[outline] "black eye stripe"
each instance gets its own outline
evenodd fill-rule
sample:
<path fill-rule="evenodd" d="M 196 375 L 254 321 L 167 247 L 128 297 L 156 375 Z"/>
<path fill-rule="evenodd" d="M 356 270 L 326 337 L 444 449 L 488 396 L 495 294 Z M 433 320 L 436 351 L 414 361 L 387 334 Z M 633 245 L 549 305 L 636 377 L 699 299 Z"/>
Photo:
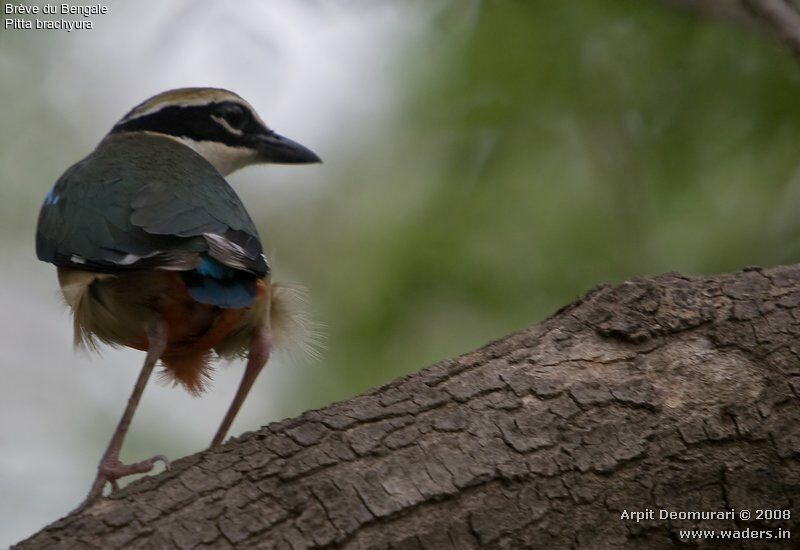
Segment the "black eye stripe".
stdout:
<path fill-rule="evenodd" d="M 209 104 L 182 106 L 174 105 L 165 107 L 155 112 L 119 123 L 112 129 L 112 133 L 130 131 L 149 131 L 201 141 L 213 141 L 236 147 L 247 146 L 246 134 L 263 133 L 264 129 L 252 116 L 249 110 L 235 102 L 218 102 Z M 243 135 L 234 134 L 212 117 L 221 117 L 234 129 L 241 130 Z M 236 120 L 237 115 L 242 120 Z"/>

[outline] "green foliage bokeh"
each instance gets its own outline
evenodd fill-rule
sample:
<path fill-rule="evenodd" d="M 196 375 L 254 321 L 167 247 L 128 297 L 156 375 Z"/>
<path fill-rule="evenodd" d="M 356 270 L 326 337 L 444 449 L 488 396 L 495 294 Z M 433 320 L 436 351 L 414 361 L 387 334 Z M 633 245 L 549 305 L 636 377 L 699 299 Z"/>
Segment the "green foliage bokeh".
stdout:
<path fill-rule="evenodd" d="M 797 64 L 771 35 L 731 22 L 705 19 L 652 3 L 594 1 L 582 3 L 506 1 L 475 3 L 469 11 L 460 2 L 430 16 L 426 35 L 407 52 L 404 68 L 404 108 L 392 127 L 348 163 L 352 167 L 308 206 L 301 225 L 288 223 L 278 238 L 318 299 L 316 307 L 328 325 L 329 347 L 325 365 L 302 379 L 306 404 L 318 404 L 353 393 L 535 323 L 599 283 L 671 271 L 698 274 L 732 271 L 747 265 L 797 262 L 799 253 L 796 213 L 800 207 L 800 183 L 796 176 L 800 146 L 800 81 Z"/>
<path fill-rule="evenodd" d="M 277 184 L 247 188 L 237 174 L 233 179 L 260 228 L 280 280 L 299 280 L 310 289 L 314 314 L 326 325 L 327 349 L 319 365 L 299 364 L 282 392 L 284 417 L 340 399 L 534 324 L 598 284 L 673 271 L 692 275 L 733 271 L 746 266 L 797 262 L 800 257 L 800 101 L 799 64 L 771 32 L 755 24 L 705 17 L 658 2 L 591 0 L 583 3 L 473 0 L 461 2 L 419 2 L 395 8 L 417 10 L 419 26 L 391 70 L 399 109 L 363 134 L 346 124 L 337 131 L 341 146 L 320 151 L 327 164 L 294 172 L 299 179 L 315 173 L 322 183 L 284 200 L 277 185 L 286 173 L 274 168 L 252 168 L 248 173 Z M 67 73 L 38 71 L 49 64 L 54 36 L 4 32 L 0 37 L 2 59 L 16 78 L 0 81 L 0 94 L 14 107 L 4 112 L 4 122 L 14 131 L 0 132 L 0 157 L 7 200 L 0 204 L 0 228 L 10 241 L 26 239 L 25 253 L 31 255 L 35 213 L 53 178 L 90 149 L 101 135 L 52 101 L 52 75 L 79 79 L 91 66 Z M 110 97 L 102 114 L 86 106 L 86 116 L 106 121 L 126 110 L 119 97 Z M 365 71 L 351 87 L 371 95 L 370 80 L 379 76 Z M 310 10 L 334 10 L 325 2 L 308 4 Z"/>

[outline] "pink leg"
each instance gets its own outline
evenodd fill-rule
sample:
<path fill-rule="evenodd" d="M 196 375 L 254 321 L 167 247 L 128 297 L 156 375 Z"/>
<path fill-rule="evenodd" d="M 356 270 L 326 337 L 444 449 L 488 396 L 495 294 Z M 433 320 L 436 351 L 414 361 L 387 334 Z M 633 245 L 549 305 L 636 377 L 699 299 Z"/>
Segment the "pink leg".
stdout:
<path fill-rule="evenodd" d="M 159 455 L 140 462 L 129 464 L 123 464 L 119 459 L 119 455 L 123 441 L 131 422 L 135 411 L 153 369 L 166 347 L 166 327 L 163 322 L 159 321 L 147 330 L 148 340 L 148 349 L 144 364 L 120 421 L 98 466 L 98 473 L 87 497 L 75 511 L 80 511 L 101 497 L 106 482 L 110 483 L 114 491 L 118 489 L 117 479 L 132 474 L 149 472 L 157 461 L 161 461 L 168 466 L 168 461 L 164 456 Z"/>
<path fill-rule="evenodd" d="M 254 335 L 251 341 L 246 369 L 238 390 L 210 446 L 217 447 L 221 445 L 224 440 L 231 425 L 249 392 L 258 375 L 268 360 L 271 347 L 271 330 L 265 327 L 258 330 Z"/>

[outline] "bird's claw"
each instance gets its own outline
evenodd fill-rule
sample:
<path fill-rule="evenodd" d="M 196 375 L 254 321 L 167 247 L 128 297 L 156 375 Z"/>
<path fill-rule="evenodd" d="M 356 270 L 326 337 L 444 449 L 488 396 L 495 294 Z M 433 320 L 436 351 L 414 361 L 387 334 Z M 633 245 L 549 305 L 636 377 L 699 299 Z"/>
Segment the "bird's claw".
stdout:
<path fill-rule="evenodd" d="M 98 477 L 101 476 L 107 481 L 114 483 L 121 478 L 129 475 L 141 473 L 146 473 L 151 471 L 156 462 L 160 461 L 165 464 L 166 469 L 169 467 L 169 461 L 164 455 L 158 455 L 139 462 L 128 464 L 122 463 L 118 458 L 113 456 L 103 459 L 98 468 Z"/>
<path fill-rule="evenodd" d="M 154 465 L 156 461 L 161 461 L 164 466 L 165 471 L 169 471 L 171 467 L 171 463 L 167 457 L 163 455 L 156 455 L 149 460 L 152 460 Z"/>
<path fill-rule="evenodd" d="M 122 463 L 117 456 L 112 455 L 103 458 L 98 466 L 98 470 L 97 475 L 88 495 L 85 499 L 74 512 L 81 511 L 101 497 L 106 482 L 110 483 L 112 493 L 119 491 L 118 479 L 130 475 L 150 472 L 154 466 L 156 462 L 162 462 L 167 470 L 170 468 L 170 461 L 163 455 L 157 455 L 145 460 L 139 462 L 128 464 Z"/>

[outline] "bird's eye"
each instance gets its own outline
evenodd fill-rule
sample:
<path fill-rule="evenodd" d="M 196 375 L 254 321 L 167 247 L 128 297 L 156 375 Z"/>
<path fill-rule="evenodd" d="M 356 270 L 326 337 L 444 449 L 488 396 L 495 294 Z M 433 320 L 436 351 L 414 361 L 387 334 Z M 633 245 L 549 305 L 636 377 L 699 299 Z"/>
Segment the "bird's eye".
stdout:
<path fill-rule="evenodd" d="M 244 108 L 235 104 L 229 104 L 223 106 L 219 109 L 218 113 L 230 127 L 237 130 L 241 130 L 246 124 L 248 120 L 248 114 Z"/>

